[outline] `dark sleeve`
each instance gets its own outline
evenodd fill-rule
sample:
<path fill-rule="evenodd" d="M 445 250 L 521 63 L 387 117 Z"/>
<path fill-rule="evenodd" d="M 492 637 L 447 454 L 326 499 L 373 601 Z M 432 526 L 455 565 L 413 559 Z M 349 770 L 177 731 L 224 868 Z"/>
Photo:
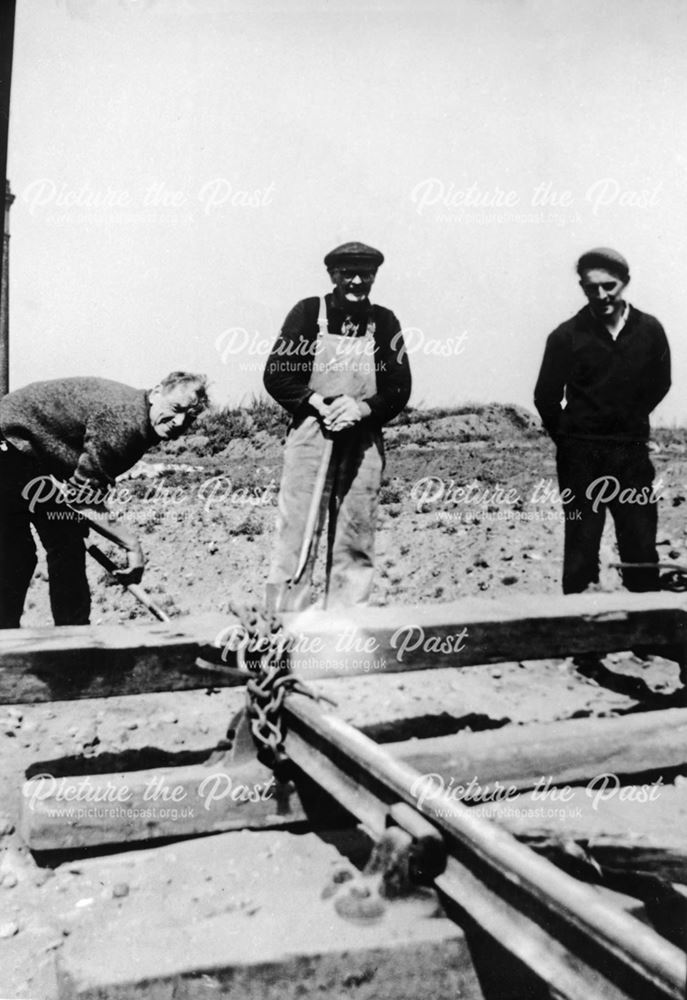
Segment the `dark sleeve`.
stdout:
<path fill-rule="evenodd" d="M 108 410 L 95 411 L 87 417 L 80 454 L 75 468 L 70 479 L 71 485 L 101 491 L 113 485 L 117 477 L 136 463 L 146 450 L 140 431 L 126 419 L 126 414 Z"/>
<path fill-rule="evenodd" d="M 263 384 L 268 393 L 285 409 L 293 415 L 304 407 L 312 394 L 309 384 L 312 371 L 313 354 L 317 331 L 316 317 L 318 305 L 318 299 L 305 299 L 297 303 L 287 316 L 267 361 L 263 378 Z"/>
<path fill-rule="evenodd" d="M 104 488 L 113 484 L 117 475 L 135 463 L 137 457 L 128 462 L 122 461 L 121 442 L 117 436 L 113 436 L 112 422 L 108 419 L 108 415 L 96 412 L 87 419 L 81 452 L 70 481 L 76 485 L 87 485 L 93 488 Z"/>
<path fill-rule="evenodd" d="M 407 351 L 404 342 L 399 321 L 393 313 L 388 310 L 384 310 L 377 325 L 375 358 L 377 391 L 374 395 L 365 399 L 371 410 L 370 418 L 381 425 L 387 423 L 402 411 L 409 399 L 412 385 Z"/>
<path fill-rule="evenodd" d="M 558 432 L 562 410 L 561 404 L 564 396 L 566 383 L 570 370 L 570 363 L 567 339 L 559 329 L 549 335 L 535 388 L 534 399 L 535 406 L 540 415 L 544 428 L 554 440 Z"/>
<path fill-rule="evenodd" d="M 654 336 L 654 364 L 646 383 L 646 390 L 644 394 L 644 400 L 647 413 L 651 413 L 667 394 L 671 386 L 671 360 L 669 344 L 663 327 L 656 321 Z"/>
<path fill-rule="evenodd" d="M 157 439 L 150 425 L 148 411 L 148 396 L 142 391 L 115 387 L 103 401 L 84 398 L 82 409 L 82 437 L 77 461 L 70 479 L 72 484 L 102 489 L 113 485 L 117 477 L 134 465 Z"/>

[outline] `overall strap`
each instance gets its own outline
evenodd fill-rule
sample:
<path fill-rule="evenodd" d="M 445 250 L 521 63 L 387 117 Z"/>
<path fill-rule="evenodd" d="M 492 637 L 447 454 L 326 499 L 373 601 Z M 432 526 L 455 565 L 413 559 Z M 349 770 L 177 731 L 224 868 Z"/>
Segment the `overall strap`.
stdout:
<path fill-rule="evenodd" d="M 325 299 L 323 296 L 319 301 L 319 310 L 317 323 L 318 327 L 318 335 L 326 334 L 328 331 L 328 326 L 326 304 Z"/>

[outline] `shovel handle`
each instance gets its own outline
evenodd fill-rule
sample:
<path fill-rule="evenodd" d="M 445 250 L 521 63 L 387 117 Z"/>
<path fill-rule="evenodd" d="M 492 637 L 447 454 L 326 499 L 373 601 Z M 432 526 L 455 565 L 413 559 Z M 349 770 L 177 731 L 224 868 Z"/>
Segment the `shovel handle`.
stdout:
<path fill-rule="evenodd" d="M 310 556 L 315 529 L 319 515 L 322 497 L 331 459 L 333 447 L 333 438 L 328 435 L 325 439 L 324 447 L 313 490 L 297 567 L 291 585 L 298 584 L 305 570 Z"/>

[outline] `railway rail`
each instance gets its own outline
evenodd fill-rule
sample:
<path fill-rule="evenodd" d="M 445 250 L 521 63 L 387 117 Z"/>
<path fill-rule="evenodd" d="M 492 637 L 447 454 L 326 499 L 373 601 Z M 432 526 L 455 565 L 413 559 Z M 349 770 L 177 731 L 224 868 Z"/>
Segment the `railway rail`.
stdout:
<path fill-rule="evenodd" d="M 495 824 L 444 791 L 423 795 L 422 773 L 413 762 L 430 759 L 435 771 L 463 766 L 459 778 L 469 778 L 479 746 L 482 772 L 515 780 L 519 789 L 531 788 L 541 764 L 536 747 L 554 762 L 557 783 L 581 781 L 608 759 L 627 782 L 648 772 L 687 773 L 687 708 L 662 708 L 617 719 L 577 720 L 532 727 L 534 748 L 525 764 L 527 734 L 464 734 L 445 738 L 441 749 L 431 740 L 382 747 L 303 692 L 287 694 L 283 707 L 285 771 L 276 770 L 280 792 L 276 802 L 238 803 L 225 799 L 184 826 L 130 820 L 85 824 L 57 816 L 45 789 L 34 796 L 38 808 L 23 811 L 21 831 L 30 849 L 41 853 L 88 850 L 240 829 L 270 829 L 308 823 L 316 830 L 326 795 L 386 850 L 373 855 L 370 871 L 382 869 L 389 896 L 393 864 L 436 888 L 448 917 L 504 949 L 554 996 L 575 1000 L 652 1000 L 685 998 L 687 970 L 685 951 Z M 599 595 L 500 602 L 469 600 L 435 607 L 356 609 L 354 617 L 313 612 L 287 617 L 291 673 L 307 683 L 317 679 L 558 657 L 578 653 L 664 647 L 681 660 L 687 647 L 687 605 L 677 594 Z M 247 641 L 242 622 L 208 618 L 184 623 L 12 631 L 0 636 L 0 703 L 13 704 L 246 684 Z M 236 721 L 232 739 L 215 749 L 211 759 L 182 767 L 89 775 L 92 786 L 114 788 L 125 781 L 135 804 L 153 776 L 173 773 L 178 784 L 197 788 L 220 761 L 251 785 L 266 771 L 246 738 L 246 725 Z M 77 787 L 82 775 L 61 773 L 61 793 Z M 45 779 L 29 772 L 26 796 Z"/>

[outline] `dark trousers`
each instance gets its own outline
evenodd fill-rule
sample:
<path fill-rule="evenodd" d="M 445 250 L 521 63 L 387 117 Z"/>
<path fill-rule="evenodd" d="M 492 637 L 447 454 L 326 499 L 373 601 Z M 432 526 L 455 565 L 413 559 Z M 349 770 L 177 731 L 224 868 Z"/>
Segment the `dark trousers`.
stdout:
<path fill-rule="evenodd" d="M 37 562 L 36 549 L 31 529 L 33 525 L 46 551 L 51 609 L 55 625 L 88 624 L 90 613 L 90 594 L 86 576 L 84 539 L 87 528 L 64 506 L 51 501 L 39 502 L 30 510 L 31 481 L 43 474 L 33 461 L 10 446 L 5 450 L 0 450 L 0 628 L 19 627 L 27 591 Z M 22 490 L 28 493 L 28 498 L 22 496 Z"/>
<path fill-rule="evenodd" d="M 657 504 L 652 494 L 654 471 L 646 444 L 638 443 L 596 442 L 569 439 L 559 443 L 557 454 L 559 489 L 572 491 L 573 499 L 563 503 L 565 522 L 563 593 L 578 593 L 599 580 L 599 549 L 607 508 L 613 517 L 621 562 L 656 563 Z M 628 590 L 639 592 L 659 589 L 657 568 L 622 570 L 623 583 Z"/>

